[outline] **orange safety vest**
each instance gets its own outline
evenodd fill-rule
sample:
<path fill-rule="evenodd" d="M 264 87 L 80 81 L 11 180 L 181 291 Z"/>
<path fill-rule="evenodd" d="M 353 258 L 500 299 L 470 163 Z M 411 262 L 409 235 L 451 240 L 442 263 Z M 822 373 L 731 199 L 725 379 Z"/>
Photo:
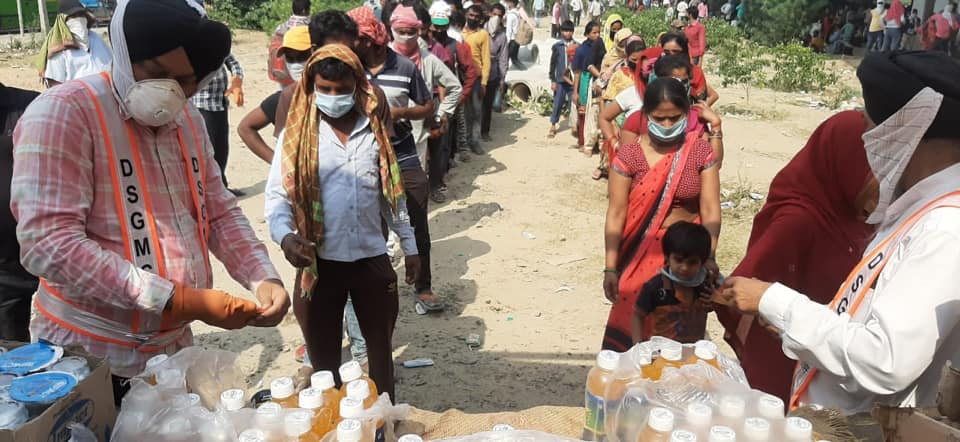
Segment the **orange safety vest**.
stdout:
<path fill-rule="evenodd" d="M 94 105 L 103 136 L 102 145 L 111 166 L 110 171 L 116 209 L 125 248 L 124 257 L 140 269 L 167 277 L 162 247 L 160 243 L 149 190 L 146 183 L 132 120 L 123 118 L 115 98 L 109 74 L 101 72 L 100 76 L 80 79 Z M 112 306 L 100 306 L 82 305 L 62 295 L 61 290 L 69 291 L 69 286 L 57 284 L 41 279 L 34 303 L 39 313 L 55 323 L 74 332 L 97 340 L 127 347 L 144 352 L 156 352 L 178 339 L 189 329 L 189 323 L 165 324 L 159 315 L 141 315 L 135 309 L 129 322 L 119 322 L 97 313 L 116 312 Z M 207 248 L 209 229 L 205 204 L 205 171 L 204 142 L 186 108 L 183 111 L 191 136 L 184 136 L 183 128 L 177 127 L 177 134 L 188 178 L 197 185 L 191 187 L 192 199 L 200 221 L 197 226 L 206 267 L 209 273 L 210 266 Z"/>
<path fill-rule="evenodd" d="M 922 217 L 936 209 L 945 207 L 960 208 L 960 191 L 954 191 L 941 196 L 928 203 L 908 217 L 902 224 L 875 247 L 863 255 L 863 259 L 855 266 L 839 289 L 829 306 L 836 314 L 847 314 L 853 317 L 868 296 L 872 295 L 874 286 L 889 258 L 899 246 L 902 239 Z M 798 362 L 794 374 L 791 397 L 789 406 L 792 411 L 800 406 L 801 396 L 805 393 L 817 372 L 816 368 L 804 362 Z"/>

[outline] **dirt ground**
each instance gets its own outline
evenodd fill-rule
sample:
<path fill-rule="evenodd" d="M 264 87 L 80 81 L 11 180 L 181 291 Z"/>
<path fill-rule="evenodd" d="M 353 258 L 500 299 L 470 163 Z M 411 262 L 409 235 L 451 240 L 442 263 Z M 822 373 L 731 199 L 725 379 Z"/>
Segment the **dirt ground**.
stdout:
<path fill-rule="evenodd" d="M 575 141 L 565 129 L 553 141 L 546 138 L 549 123 L 547 117 L 510 112 L 493 116 L 493 142 L 482 144 L 489 154 L 460 165 L 450 173 L 448 203 L 430 207 L 435 289 L 449 300 L 450 308 L 442 314 L 418 317 L 413 308 L 412 287 L 401 287 L 401 312 L 394 337 L 398 399 L 422 409 L 440 411 L 453 407 L 472 412 L 514 411 L 540 405 L 581 405 L 586 373 L 600 346 L 603 328 L 610 307 L 602 293 L 603 242 L 602 233 L 606 204 L 606 182 L 589 178 L 599 158 L 587 158 L 574 148 Z M 752 89 L 748 104 L 743 89 L 720 89 L 719 109 L 739 114 L 724 116 L 726 158 L 721 173 L 725 195 L 736 200 L 750 191 L 766 194 L 771 178 L 803 145 L 809 133 L 833 111 L 811 106 L 807 96 Z M 239 352 L 253 386 L 277 376 L 293 374 L 298 368 L 293 351 L 303 340 L 292 313 L 280 327 L 229 332 L 196 324 L 197 345 Z M 294 272 L 269 237 L 263 214 L 263 191 L 269 166 L 253 155 L 233 132 L 227 173 L 232 185 L 248 193 L 239 202 L 261 239 L 265 241 L 286 284 L 292 286 Z M 230 111 L 232 126 L 277 88 L 265 75 L 266 34 L 238 30 L 233 51 L 245 69 L 246 106 Z M 745 198 L 736 209 L 725 210 L 718 257 L 723 271 L 731 271 L 744 253 L 753 215 L 763 202 Z M 0 52 L 0 82 L 19 87 L 38 88 L 30 56 Z M 217 262 L 216 287 L 238 294 L 245 292 Z M 406 369 L 398 364 L 413 358 L 433 358 L 435 367 Z M 478 349 L 469 349 L 464 338 L 473 333 L 481 335 L 484 344 Z M 718 323 L 711 317 L 710 338 L 723 341 Z M 851 66 L 844 64 L 845 78 L 855 82 Z M 744 109 L 760 117 L 742 116 Z"/>

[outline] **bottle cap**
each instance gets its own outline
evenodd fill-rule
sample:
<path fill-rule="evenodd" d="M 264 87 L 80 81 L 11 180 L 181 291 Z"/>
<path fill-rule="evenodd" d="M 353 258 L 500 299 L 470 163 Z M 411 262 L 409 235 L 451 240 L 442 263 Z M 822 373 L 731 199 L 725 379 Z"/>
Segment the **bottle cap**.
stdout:
<path fill-rule="evenodd" d="M 742 418 L 745 413 L 746 403 L 744 399 L 738 396 L 725 396 L 720 400 L 719 413 L 720 415 L 725 417 L 738 419 Z"/>
<path fill-rule="evenodd" d="M 796 417 L 791 417 L 786 419 L 785 433 L 788 439 L 793 439 L 812 440 L 812 425 L 807 419 Z"/>
<path fill-rule="evenodd" d="M 355 380 L 347 384 L 347 397 L 357 399 L 361 401 L 365 400 L 369 397 L 371 393 L 369 385 L 367 381 L 362 379 L 358 379 L 360 380 Z"/>
<path fill-rule="evenodd" d="M 0 355 L 0 373 L 8 373 L 22 376 L 23 375 L 45 369 L 60 359 L 63 355 L 63 348 L 43 342 L 35 342 L 37 343 L 27 344 Z"/>
<path fill-rule="evenodd" d="M 345 419 L 357 419 L 362 417 L 364 410 L 362 401 L 351 397 L 346 397 L 341 400 L 339 409 L 341 417 Z"/>
<path fill-rule="evenodd" d="M 59 371 L 73 374 L 79 380 L 86 378 L 90 373 L 90 369 L 87 360 L 78 356 L 68 356 L 61 359 L 49 367 L 47 371 Z"/>
<path fill-rule="evenodd" d="M 312 427 L 313 412 L 308 410 L 300 409 L 289 409 L 284 417 L 284 431 L 287 437 L 296 437 L 308 433 Z"/>
<path fill-rule="evenodd" d="M 255 413 L 258 419 L 266 420 L 270 420 L 270 422 L 274 422 L 281 417 L 283 410 L 279 404 L 271 402 L 268 402 L 263 404 L 258 407 Z"/>
<path fill-rule="evenodd" d="M 323 398 L 323 394 L 321 390 L 313 387 L 309 387 L 300 392 L 298 398 L 298 404 L 300 408 L 309 409 L 313 410 L 314 409 L 320 408 L 324 405 Z"/>
<path fill-rule="evenodd" d="M 711 407 L 702 403 L 691 403 L 687 408 L 686 419 L 690 424 L 699 427 L 705 427 L 709 426 L 713 418 L 713 411 Z"/>
<path fill-rule="evenodd" d="M 77 379 L 72 374 L 60 372 L 43 372 L 14 379 L 10 387 L 10 395 L 13 400 L 26 404 L 50 404 L 68 395 L 77 384 Z"/>
<path fill-rule="evenodd" d="M 262 431 L 257 429 L 249 429 L 240 433 L 239 438 L 238 437 L 239 442 L 266 442 L 267 440 L 266 434 Z"/>
<path fill-rule="evenodd" d="M 411 434 L 409 435 L 405 435 L 399 438 L 397 442 L 423 442 L 423 440 L 420 436 Z"/>
<path fill-rule="evenodd" d="M 713 426 L 710 430 L 708 442 L 736 442 L 736 433 L 732 428 L 724 426 Z"/>
<path fill-rule="evenodd" d="M 361 422 L 359 420 L 351 419 L 346 419 L 338 424 L 336 433 L 338 442 L 359 442 L 362 438 L 363 431 Z"/>
<path fill-rule="evenodd" d="M 343 383 L 348 383 L 355 380 L 360 379 L 363 375 L 363 371 L 361 366 L 359 362 L 355 361 L 350 361 L 345 363 L 339 368 L 339 372 L 341 379 Z"/>
<path fill-rule="evenodd" d="M 696 347 L 704 347 L 708 348 L 714 352 L 715 354 L 718 352 L 718 348 L 716 344 L 714 342 L 707 340 L 699 340 L 693 345 Z"/>
<path fill-rule="evenodd" d="M 169 359 L 169 356 L 165 354 L 159 354 L 147 360 L 146 365 L 146 369 L 149 370 L 155 368 Z"/>
<path fill-rule="evenodd" d="M 614 351 L 610 350 L 603 350 L 597 354 L 597 366 L 604 370 L 613 371 L 617 369 L 619 362 L 620 354 Z"/>
<path fill-rule="evenodd" d="M 676 342 L 668 342 L 663 345 L 660 351 L 660 356 L 667 360 L 675 362 L 681 360 L 683 348 L 681 344 Z"/>
<path fill-rule="evenodd" d="M 774 395 L 764 394 L 757 400 L 757 406 L 759 414 L 763 417 L 769 419 L 783 419 L 784 415 L 784 401 Z"/>
<path fill-rule="evenodd" d="M 200 404 L 200 399 L 199 395 L 192 393 L 187 394 L 182 394 L 174 396 L 171 402 L 172 408 L 179 410 L 184 410 L 196 406 Z"/>
<path fill-rule="evenodd" d="M 696 357 L 702 360 L 713 360 L 717 358 L 716 350 L 707 346 L 696 345 L 694 351 Z"/>
<path fill-rule="evenodd" d="M 26 407 L 22 404 L 15 402 L 0 402 L 0 429 L 15 429 L 28 421 L 29 415 Z"/>
<path fill-rule="evenodd" d="M 319 371 L 312 374 L 310 379 L 311 381 L 311 387 L 324 391 L 335 387 L 335 383 L 334 374 L 330 371 L 325 370 L 323 371 Z"/>
<path fill-rule="evenodd" d="M 270 391 L 272 399 L 285 399 L 291 397 L 294 393 L 295 388 L 293 379 L 290 377 L 281 377 L 273 380 L 270 385 Z"/>
<path fill-rule="evenodd" d="M 769 439 L 771 430 L 769 422 L 764 419 L 755 417 L 751 418 L 747 418 L 744 423 L 743 432 L 744 437 L 750 440 L 761 440 L 765 441 Z"/>
<path fill-rule="evenodd" d="M 683 430 L 675 430 L 671 435 L 670 442 L 696 442 L 697 438 L 695 434 L 689 431 Z"/>
<path fill-rule="evenodd" d="M 654 430 L 663 433 L 668 433 L 673 430 L 674 422 L 674 414 L 668 409 L 660 407 L 655 407 L 650 410 L 648 421 L 648 426 Z"/>
<path fill-rule="evenodd" d="M 649 349 L 645 348 L 637 348 L 634 352 L 634 358 L 636 363 L 640 366 L 646 366 L 652 364 L 652 353 Z"/>
<path fill-rule="evenodd" d="M 245 407 L 245 394 L 243 390 L 239 389 L 229 389 L 222 392 L 220 396 L 220 403 L 222 408 L 226 411 L 236 411 Z"/>

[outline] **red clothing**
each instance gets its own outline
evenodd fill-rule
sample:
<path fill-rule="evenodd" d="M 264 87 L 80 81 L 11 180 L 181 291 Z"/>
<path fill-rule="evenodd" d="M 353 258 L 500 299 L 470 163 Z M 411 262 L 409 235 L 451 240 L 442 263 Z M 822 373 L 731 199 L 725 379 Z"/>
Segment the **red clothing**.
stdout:
<path fill-rule="evenodd" d="M 905 9 L 901 1 L 902 0 L 894 0 L 890 8 L 887 12 L 885 18 L 888 24 L 892 22 L 896 23 L 897 27 L 901 27 L 903 23 L 902 22 L 905 17 Z"/>
<path fill-rule="evenodd" d="M 664 223 L 675 200 L 684 201 L 693 199 L 692 179 L 699 182 L 699 173 L 709 165 L 709 144 L 703 146 L 703 141 L 688 135 L 682 149 L 666 155 L 650 168 L 638 143 L 630 143 L 620 148 L 612 162 L 612 171 L 632 177 L 632 183 L 617 267 L 620 272 L 619 296 L 611 309 L 606 326 L 602 348 L 623 352 L 632 346 L 632 323 L 636 301 L 644 284 L 664 265 L 661 241 L 667 227 Z M 699 186 L 695 191 L 699 195 Z"/>
<path fill-rule="evenodd" d="M 622 127 L 623 130 L 635 133 L 639 135 L 647 133 L 648 121 L 645 112 L 635 112 L 627 118 Z M 700 137 L 706 129 L 706 125 L 699 119 L 699 111 L 695 108 L 691 108 L 688 122 L 687 133 L 693 133 Z"/>
<path fill-rule="evenodd" d="M 700 57 L 705 53 L 706 47 L 706 30 L 704 25 L 698 20 L 694 20 L 684 30 L 689 42 L 689 51 L 691 57 Z"/>
<path fill-rule="evenodd" d="M 293 27 L 309 25 L 309 16 L 302 16 L 292 15 L 287 21 L 278 25 L 271 38 L 269 46 L 268 63 L 268 78 L 272 81 L 278 82 L 283 86 L 292 85 L 294 82 L 287 72 L 284 58 L 277 53 L 282 46 L 283 36 Z"/>
<path fill-rule="evenodd" d="M 871 175 L 861 137 L 864 131 L 863 113 L 848 110 L 829 118 L 812 134 L 807 144 L 777 175 L 772 182 L 767 202 L 755 218 L 746 256 L 731 275 L 757 278 L 766 281 L 778 281 L 809 296 L 814 301 L 828 303 L 833 297 L 837 288 L 860 259 L 873 229 L 858 219 L 854 207 L 855 199 Z M 742 325 L 745 336 L 741 336 L 741 315 L 721 308 L 717 313 L 727 332 L 725 337 L 737 353 L 751 386 L 788 401 L 795 362 L 784 355 L 780 343 L 756 322 Z"/>

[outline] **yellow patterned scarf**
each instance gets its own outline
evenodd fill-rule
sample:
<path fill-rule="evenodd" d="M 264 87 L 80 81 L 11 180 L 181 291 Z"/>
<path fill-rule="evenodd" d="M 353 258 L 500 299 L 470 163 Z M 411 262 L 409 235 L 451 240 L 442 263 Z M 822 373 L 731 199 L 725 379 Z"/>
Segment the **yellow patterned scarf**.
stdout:
<path fill-rule="evenodd" d="M 398 216 L 400 208 L 405 207 L 404 200 L 405 196 L 399 166 L 389 138 L 389 121 L 382 121 L 377 105 L 387 106 L 380 102 L 374 88 L 368 81 L 361 63 L 353 51 L 344 45 L 334 44 L 318 48 L 307 62 L 302 79 L 296 85 L 289 110 L 282 149 L 281 173 L 283 186 L 292 203 L 296 228 L 302 237 L 315 243 L 320 249 L 324 239 L 324 220 L 318 166 L 318 124 L 322 115 L 314 104 L 313 78 L 308 75 L 312 66 L 323 59 L 334 58 L 341 60 L 353 70 L 357 82 L 356 93 L 356 109 L 370 119 L 370 126 L 379 145 L 380 178 L 383 195 L 392 207 L 394 216 Z M 298 270 L 294 293 L 309 298 L 317 278 L 317 268 L 315 263 L 307 268 Z"/>

